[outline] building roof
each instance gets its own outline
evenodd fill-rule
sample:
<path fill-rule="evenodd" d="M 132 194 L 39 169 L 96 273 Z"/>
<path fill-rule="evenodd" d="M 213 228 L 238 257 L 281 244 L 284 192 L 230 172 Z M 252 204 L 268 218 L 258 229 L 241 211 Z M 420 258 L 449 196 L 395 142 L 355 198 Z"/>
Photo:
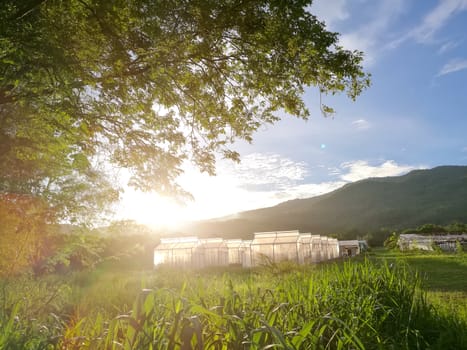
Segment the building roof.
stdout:
<path fill-rule="evenodd" d="M 262 232 L 258 232 L 254 233 L 254 239 L 252 243 L 253 245 L 258 244 L 293 243 L 298 242 L 299 238 L 300 238 L 300 234 L 298 230 L 294 230 L 292 231 L 280 231 Z"/>
<path fill-rule="evenodd" d="M 399 239 L 404 240 L 408 240 L 409 241 L 414 240 L 423 241 L 421 240 L 442 241 L 446 241 L 467 240 L 467 234 L 457 234 L 435 235 L 431 235 L 411 234 L 400 234 Z"/>
<path fill-rule="evenodd" d="M 182 249 L 188 249 L 193 248 L 199 245 L 200 243 L 199 239 L 196 237 L 178 237 L 176 238 L 162 238 L 160 244 L 154 249 L 157 250 Z"/>
<path fill-rule="evenodd" d="M 339 246 L 354 246 L 358 247 L 359 245 L 359 241 L 357 240 L 347 240 L 343 241 L 338 241 Z"/>

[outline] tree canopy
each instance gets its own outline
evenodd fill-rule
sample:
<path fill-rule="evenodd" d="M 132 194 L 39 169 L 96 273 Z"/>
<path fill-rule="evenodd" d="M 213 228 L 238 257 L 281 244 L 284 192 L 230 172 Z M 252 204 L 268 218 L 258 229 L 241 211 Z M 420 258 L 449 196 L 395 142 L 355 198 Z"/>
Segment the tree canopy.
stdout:
<path fill-rule="evenodd" d="M 201 171 L 214 175 L 216 154 L 235 160 L 240 157 L 230 146 L 238 139 L 251 141 L 254 133 L 262 124 L 276 122 L 282 112 L 305 120 L 310 114 L 302 98 L 305 86 L 316 86 L 321 93 L 344 92 L 354 100 L 369 83 L 368 75 L 361 69 L 362 52 L 345 50 L 338 44 L 338 34 L 327 30 L 324 23 L 307 11 L 311 1 L 291 0 L 4 0 L 0 9 L 0 192 L 32 195 L 44 198 L 57 217 L 81 217 L 87 213 L 96 213 L 108 203 L 118 199 L 119 185 L 110 177 L 114 169 L 128 169 L 131 174 L 130 186 L 146 191 L 153 190 L 163 193 L 184 193 L 176 181 L 185 160 L 196 164 Z"/>

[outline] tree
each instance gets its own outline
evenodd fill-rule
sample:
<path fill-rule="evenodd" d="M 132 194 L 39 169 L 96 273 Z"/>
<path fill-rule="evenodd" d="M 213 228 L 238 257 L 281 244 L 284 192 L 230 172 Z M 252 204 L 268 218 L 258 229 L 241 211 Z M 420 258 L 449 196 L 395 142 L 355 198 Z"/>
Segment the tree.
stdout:
<path fill-rule="evenodd" d="M 444 227 L 445 231 L 451 234 L 462 234 L 467 233 L 467 224 L 459 222 L 454 222 Z"/>
<path fill-rule="evenodd" d="M 27 270 L 41 258 L 44 252 L 44 239 L 48 232 L 45 223 L 49 221 L 47 204 L 35 197 L 30 196 L 0 193 L 0 277 L 9 277 L 23 272 Z"/>
<path fill-rule="evenodd" d="M 398 248 L 398 241 L 400 236 L 401 235 L 396 232 L 392 232 L 392 233 L 384 242 L 384 246 L 389 249 L 394 249 Z"/>
<path fill-rule="evenodd" d="M 324 24 L 306 10 L 312 1 L 293 0 L 42 0 L 4 0 L 0 9 L 0 192 L 29 194 L 45 199 L 56 218 L 71 218 L 96 213 L 108 203 L 118 199 L 119 188 L 109 175 L 116 169 L 126 168 L 131 172 L 130 185 L 142 190 L 174 194 L 185 194 L 176 181 L 185 161 L 194 162 L 202 172 L 215 174 L 215 154 L 238 161 L 239 156 L 230 146 L 239 139 L 251 141 L 254 133 L 262 124 L 276 122 L 282 112 L 305 119 L 310 115 L 301 96 L 306 86 L 316 86 L 322 94 L 345 92 L 354 100 L 370 82 L 362 68 L 362 52 L 344 50 L 338 43 L 338 34 L 327 31 Z M 324 113 L 330 110 L 322 105 Z"/>

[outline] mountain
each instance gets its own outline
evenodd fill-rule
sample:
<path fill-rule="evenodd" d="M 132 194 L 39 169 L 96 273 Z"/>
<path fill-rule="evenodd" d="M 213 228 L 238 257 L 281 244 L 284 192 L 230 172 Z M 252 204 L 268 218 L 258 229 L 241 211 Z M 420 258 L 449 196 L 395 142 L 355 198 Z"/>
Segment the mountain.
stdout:
<path fill-rule="evenodd" d="M 318 234 L 335 234 L 339 237 L 349 236 L 349 232 L 363 233 L 384 228 L 391 230 L 414 227 L 427 223 L 443 225 L 455 222 L 467 222 L 467 166 L 442 166 L 426 170 L 416 170 L 402 176 L 378 178 L 371 178 L 348 184 L 332 192 L 312 198 L 291 200 L 272 207 L 242 212 L 232 217 L 195 222 L 183 230 L 201 236 L 217 236 L 229 238 L 235 237 L 250 238 L 254 232 L 265 231 L 298 229 L 302 232 L 310 232 Z"/>

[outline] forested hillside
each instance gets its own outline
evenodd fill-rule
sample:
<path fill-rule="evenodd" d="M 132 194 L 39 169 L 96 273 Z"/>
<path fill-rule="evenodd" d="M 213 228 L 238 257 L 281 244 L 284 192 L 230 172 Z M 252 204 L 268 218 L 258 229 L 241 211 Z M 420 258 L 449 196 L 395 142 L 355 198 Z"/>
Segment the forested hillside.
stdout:
<path fill-rule="evenodd" d="M 367 179 L 346 185 L 335 191 L 318 197 L 288 201 L 273 207 L 239 213 L 234 219 L 221 219 L 198 222 L 185 229 L 197 234 L 220 235 L 231 237 L 247 237 L 256 231 L 296 229 L 324 234 L 335 234 L 339 237 L 351 236 L 352 233 L 361 234 L 368 232 L 378 232 L 382 227 L 386 231 L 418 226 L 427 223 L 432 223 L 442 225 L 458 221 L 467 223 L 467 166 L 443 166 L 427 170 L 416 170 L 402 176 Z"/>

